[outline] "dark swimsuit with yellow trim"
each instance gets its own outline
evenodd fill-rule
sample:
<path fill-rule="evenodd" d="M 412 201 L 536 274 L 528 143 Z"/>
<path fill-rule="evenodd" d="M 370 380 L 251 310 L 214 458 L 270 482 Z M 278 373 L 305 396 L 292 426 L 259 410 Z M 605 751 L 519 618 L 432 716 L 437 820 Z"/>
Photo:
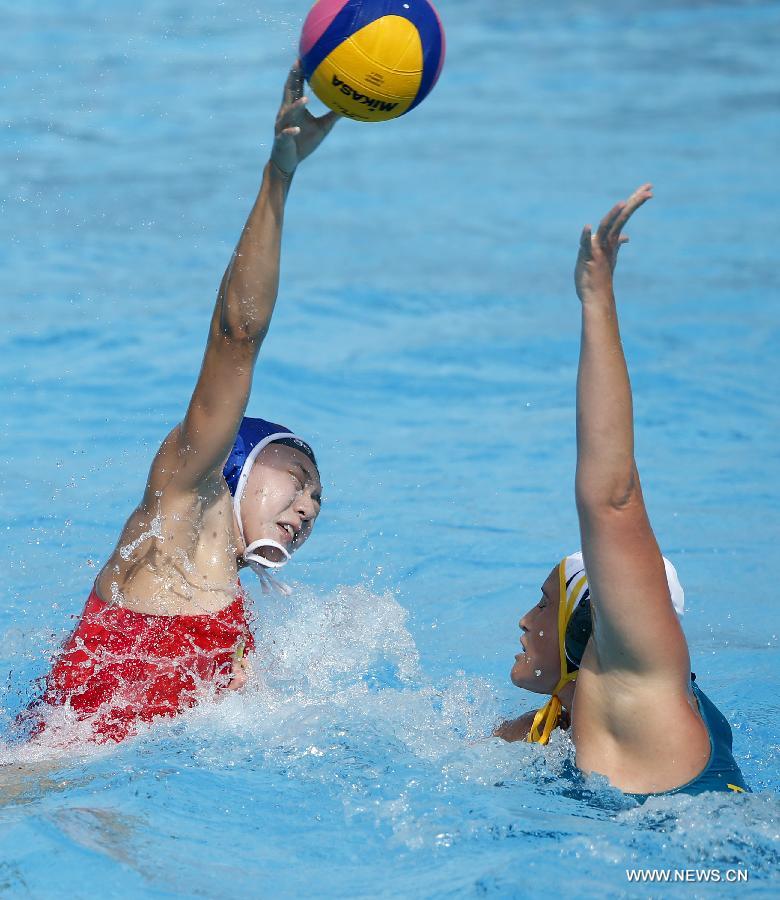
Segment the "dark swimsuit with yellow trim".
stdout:
<path fill-rule="evenodd" d="M 732 754 L 733 737 L 731 728 L 726 718 L 698 686 L 692 673 L 692 688 L 701 716 L 709 735 L 711 751 L 709 760 L 702 772 L 686 784 L 670 790 L 654 793 L 631 793 L 627 795 L 641 801 L 653 796 L 664 796 L 677 794 L 698 795 L 709 791 L 742 793 L 751 791 L 745 781 L 742 773 Z"/>
<path fill-rule="evenodd" d="M 560 598 L 558 613 L 558 635 L 560 667 L 560 677 L 548 702 L 536 712 L 526 740 L 533 743 L 547 744 L 552 731 L 561 724 L 562 707 L 559 694 L 563 687 L 577 678 L 580 662 L 592 632 L 590 593 L 584 568 L 580 568 L 566 580 L 566 561 L 575 557 L 565 557 L 558 566 Z M 671 790 L 652 793 L 625 793 L 641 802 L 652 796 L 679 794 L 697 795 L 708 791 L 741 793 L 751 792 L 732 754 L 733 735 L 726 718 L 700 689 L 696 683 L 695 674 L 691 672 L 691 686 L 702 719 L 709 735 L 710 755 L 706 766 L 697 776 L 685 784 Z"/>

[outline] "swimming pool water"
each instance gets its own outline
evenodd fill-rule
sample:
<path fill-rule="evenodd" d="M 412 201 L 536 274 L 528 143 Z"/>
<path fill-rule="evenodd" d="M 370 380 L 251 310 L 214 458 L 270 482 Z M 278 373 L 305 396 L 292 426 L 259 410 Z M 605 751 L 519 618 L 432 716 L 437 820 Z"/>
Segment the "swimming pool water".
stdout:
<path fill-rule="evenodd" d="M 481 4 L 440 0 L 449 52 L 440 85 L 415 113 L 383 127 L 343 122 L 298 174 L 288 206 L 280 302 L 258 369 L 250 413 L 286 423 L 313 439 L 322 467 L 326 499 L 316 535 L 285 572 L 297 587 L 291 598 L 266 597 L 247 576 L 259 615 L 257 674 L 246 694 L 201 707 L 116 749 L 60 755 L 42 782 L 0 774 L 0 894 L 16 897 L 235 897 L 527 897 L 554 890 L 573 897 L 659 896 L 659 889 L 628 884 L 625 868 L 748 869 L 750 882 L 730 889 L 740 896 L 774 896 L 780 869 L 777 568 L 780 564 L 777 490 L 778 192 L 780 10 L 775 3 L 690 0 Z M 152 453 L 185 407 L 199 363 L 214 293 L 260 180 L 280 89 L 307 4 L 148 0 L 144 4 L 46 1 L 31 6 L 0 2 L 6 53 L 0 61 L 0 189 L 4 227 L 0 405 L 3 605 L 0 611 L 3 735 L 74 620 L 142 487 Z M 578 306 L 570 278 L 580 228 L 645 179 L 656 184 L 656 198 L 636 217 L 616 284 L 635 399 L 638 460 L 653 524 L 687 591 L 686 628 L 697 678 L 734 726 L 736 756 L 756 795 L 661 798 L 638 808 L 596 780 L 581 785 L 568 776 L 572 750 L 563 737 L 544 749 L 485 740 L 497 718 L 528 709 L 534 700 L 508 683 L 519 618 L 555 561 L 578 545 L 573 482 Z M 33 751 L 2 743 L 0 762 L 35 762 Z M 665 887 L 663 895 L 711 896 L 711 884 Z"/>

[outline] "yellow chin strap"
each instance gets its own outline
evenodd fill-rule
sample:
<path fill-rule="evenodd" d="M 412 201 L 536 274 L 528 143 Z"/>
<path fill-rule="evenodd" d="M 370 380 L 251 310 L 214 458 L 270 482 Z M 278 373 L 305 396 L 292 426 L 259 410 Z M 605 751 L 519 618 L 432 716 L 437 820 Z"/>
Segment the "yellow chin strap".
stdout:
<path fill-rule="evenodd" d="M 578 671 L 568 673 L 565 651 L 566 628 L 573 612 L 577 596 L 587 580 L 586 574 L 576 581 L 567 593 L 566 586 L 566 557 L 559 563 L 559 590 L 558 629 L 560 677 L 548 702 L 537 711 L 526 741 L 546 745 L 553 730 L 559 725 L 562 707 L 559 694 L 563 687 L 576 679 Z"/>

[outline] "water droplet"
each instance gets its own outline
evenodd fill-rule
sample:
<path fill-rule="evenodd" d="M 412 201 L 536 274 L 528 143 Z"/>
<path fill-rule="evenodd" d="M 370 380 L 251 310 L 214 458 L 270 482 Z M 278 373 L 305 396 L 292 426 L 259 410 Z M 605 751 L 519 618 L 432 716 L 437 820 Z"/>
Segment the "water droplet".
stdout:
<path fill-rule="evenodd" d="M 542 630 L 539 631 L 539 636 L 542 637 L 544 636 L 544 631 Z"/>
<path fill-rule="evenodd" d="M 541 677 L 542 673 L 543 672 L 539 669 L 536 669 L 535 672 L 535 676 L 537 677 Z"/>

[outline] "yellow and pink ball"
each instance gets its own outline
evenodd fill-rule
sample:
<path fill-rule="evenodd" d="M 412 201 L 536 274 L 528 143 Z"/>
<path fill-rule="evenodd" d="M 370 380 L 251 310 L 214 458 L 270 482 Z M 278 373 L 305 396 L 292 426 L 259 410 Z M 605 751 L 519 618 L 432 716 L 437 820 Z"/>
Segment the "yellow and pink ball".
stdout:
<path fill-rule="evenodd" d="M 429 0 L 319 0 L 311 10 L 304 23 L 300 44 L 300 56 L 305 76 L 317 97 L 330 108 L 341 114 L 360 121 L 382 121 L 398 117 L 415 108 L 430 92 L 438 79 L 445 58 L 445 36 L 438 14 Z"/>

